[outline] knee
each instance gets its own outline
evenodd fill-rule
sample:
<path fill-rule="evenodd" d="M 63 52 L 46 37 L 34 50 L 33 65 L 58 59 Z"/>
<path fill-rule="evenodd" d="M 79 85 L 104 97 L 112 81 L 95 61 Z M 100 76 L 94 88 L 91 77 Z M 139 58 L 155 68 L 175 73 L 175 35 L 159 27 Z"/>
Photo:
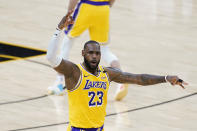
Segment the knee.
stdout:
<path fill-rule="evenodd" d="M 103 45 L 105 46 L 101 46 L 101 52 L 102 58 L 103 58 L 105 62 L 108 62 L 106 63 L 113 67 L 119 68 L 120 66 L 119 61 L 118 63 L 118 58 L 112 53 L 107 45 Z"/>

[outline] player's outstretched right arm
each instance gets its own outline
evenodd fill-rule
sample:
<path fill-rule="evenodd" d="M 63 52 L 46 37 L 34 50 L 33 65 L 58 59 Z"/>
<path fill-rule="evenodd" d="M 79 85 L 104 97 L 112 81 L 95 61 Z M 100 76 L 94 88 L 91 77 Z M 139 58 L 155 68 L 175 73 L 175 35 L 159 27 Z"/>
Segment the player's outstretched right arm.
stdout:
<path fill-rule="evenodd" d="M 185 82 L 177 76 L 173 76 L 169 75 L 167 76 L 163 76 L 148 74 L 135 74 L 126 72 L 122 72 L 122 71 L 116 68 L 108 67 L 104 70 L 107 71 L 109 75 L 110 80 L 115 82 L 122 83 L 136 84 L 145 86 L 148 85 L 152 85 L 156 84 L 169 82 L 170 83 L 173 85 L 178 85 L 183 88 L 185 87 L 183 86 L 188 84 Z"/>

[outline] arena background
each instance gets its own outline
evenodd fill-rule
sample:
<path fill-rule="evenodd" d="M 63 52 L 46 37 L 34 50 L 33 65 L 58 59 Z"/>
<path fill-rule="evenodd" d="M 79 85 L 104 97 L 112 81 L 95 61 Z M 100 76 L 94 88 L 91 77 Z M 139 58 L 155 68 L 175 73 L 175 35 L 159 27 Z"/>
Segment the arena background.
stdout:
<path fill-rule="evenodd" d="M 119 102 L 115 102 L 113 98 L 116 88 L 114 83 L 112 83 L 109 91 L 108 98 L 107 114 L 105 124 L 105 131 L 118 131 L 122 130 L 141 131 L 196 131 L 197 127 L 196 123 L 197 119 L 197 30 L 197 0 L 116 0 L 115 6 L 111 9 L 110 26 L 110 34 L 111 38 L 110 45 L 111 50 L 117 55 L 121 63 L 123 70 L 134 73 L 148 73 L 162 75 L 177 75 L 190 84 L 184 89 L 177 86 L 172 87 L 169 83 L 158 85 L 142 87 L 143 86 L 130 85 L 129 92 L 125 99 Z M 45 96 L 47 87 L 51 85 L 55 79 L 56 72 L 51 69 L 45 57 L 45 53 L 50 39 L 57 25 L 61 19 L 67 12 L 68 1 L 56 0 L 0 0 L 0 79 L 0 131 L 7 131 L 32 130 L 39 131 L 65 131 L 68 124 L 68 114 L 67 95 L 63 96 Z M 81 52 L 84 42 L 89 40 L 87 31 L 83 35 L 76 40 L 70 55 L 70 60 L 76 63 L 82 62 Z M 102 60 L 102 64 L 106 65 Z"/>

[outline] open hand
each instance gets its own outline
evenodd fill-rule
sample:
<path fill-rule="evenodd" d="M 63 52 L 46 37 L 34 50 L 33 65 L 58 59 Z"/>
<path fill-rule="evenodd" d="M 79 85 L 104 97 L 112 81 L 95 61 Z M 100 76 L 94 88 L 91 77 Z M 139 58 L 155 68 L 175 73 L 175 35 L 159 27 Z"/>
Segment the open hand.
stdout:
<path fill-rule="evenodd" d="M 182 87 L 184 90 L 184 86 L 189 84 L 187 83 L 181 79 L 177 76 L 172 76 L 168 75 L 166 78 L 167 82 L 171 83 L 171 85 L 178 85 Z"/>
<path fill-rule="evenodd" d="M 73 12 L 73 10 L 71 10 L 65 15 L 67 16 L 64 16 L 58 25 L 58 28 L 61 29 L 61 30 L 69 25 L 74 23 L 74 21 L 71 15 Z"/>

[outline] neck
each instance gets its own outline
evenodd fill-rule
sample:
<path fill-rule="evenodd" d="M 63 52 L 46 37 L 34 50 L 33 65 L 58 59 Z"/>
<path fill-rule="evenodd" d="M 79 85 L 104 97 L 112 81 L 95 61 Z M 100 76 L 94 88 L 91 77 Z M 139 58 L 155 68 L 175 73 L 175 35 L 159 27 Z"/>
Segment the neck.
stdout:
<path fill-rule="evenodd" d="M 98 74 L 98 70 L 96 69 L 90 69 L 85 63 L 84 61 L 83 63 L 82 63 L 86 70 L 94 75 L 97 75 Z"/>

